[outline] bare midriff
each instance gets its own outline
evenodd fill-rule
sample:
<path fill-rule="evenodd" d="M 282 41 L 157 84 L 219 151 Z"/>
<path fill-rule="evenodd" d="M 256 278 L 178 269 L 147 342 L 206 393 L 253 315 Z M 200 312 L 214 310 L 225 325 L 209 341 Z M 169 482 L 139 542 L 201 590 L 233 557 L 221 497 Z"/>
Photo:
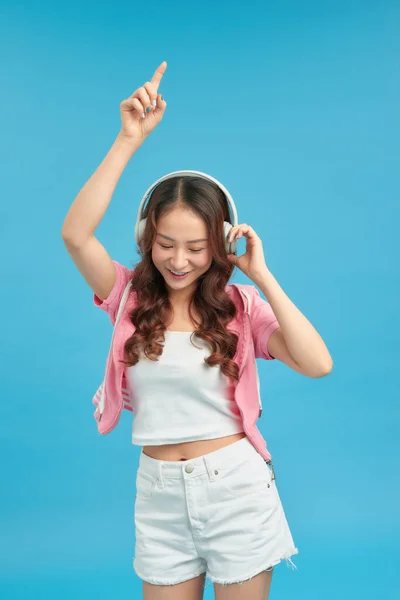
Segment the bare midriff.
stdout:
<path fill-rule="evenodd" d="M 181 461 L 193 459 L 203 455 L 214 451 L 233 443 L 247 436 L 243 431 L 235 434 L 220 438 L 205 440 L 199 440 L 191 442 L 153 446 L 143 446 L 143 453 L 155 459 L 167 461 Z"/>

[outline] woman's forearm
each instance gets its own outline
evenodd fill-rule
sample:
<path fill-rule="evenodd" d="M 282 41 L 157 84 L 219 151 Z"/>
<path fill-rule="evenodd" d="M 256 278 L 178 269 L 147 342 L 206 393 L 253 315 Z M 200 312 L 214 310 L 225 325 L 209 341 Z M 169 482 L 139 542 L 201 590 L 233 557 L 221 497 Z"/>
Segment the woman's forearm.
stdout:
<path fill-rule="evenodd" d="M 254 281 L 266 297 L 278 321 L 289 352 L 298 365 L 308 372 L 313 373 L 327 374 L 331 371 L 333 364 L 331 356 L 320 334 L 286 294 L 267 267 Z"/>
<path fill-rule="evenodd" d="M 62 226 L 62 236 L 64 240 L 74 245 L 78 246 L 85 242 L 95 231 L 102 219 L 107 209 L 117 184 L 127 164 L 132 156 L 142 144 L 130 141 L 118 134 L 112 146 L 102 162 L 82 188 L 71 205 Z"/>

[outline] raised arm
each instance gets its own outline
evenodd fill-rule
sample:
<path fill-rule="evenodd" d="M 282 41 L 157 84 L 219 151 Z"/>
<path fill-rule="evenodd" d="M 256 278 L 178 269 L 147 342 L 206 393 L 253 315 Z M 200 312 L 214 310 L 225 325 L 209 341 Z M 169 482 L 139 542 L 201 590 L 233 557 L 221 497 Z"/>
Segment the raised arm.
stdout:
<path fill-rule="evenodd" d="M 159 84 L 168 64 L 164 61 L 156 70 L 151 82 L 147 82 L 129 97 L 121 102 L 120 109 L 122 126 L 111 148 L 102 162 L 77 195 L 68 212 L 62 226 L 62 237 L 69 254 L 80 272 L 95 294 L 101 299 L 107 298 L 113 287 L 116 279 L 115 266 L 104 246 L 98 241 L 94 234 L 108 207 L 117 184 L 128 162 L 144 141 L 162 119 L 167 104 L 158 93 Z"/>

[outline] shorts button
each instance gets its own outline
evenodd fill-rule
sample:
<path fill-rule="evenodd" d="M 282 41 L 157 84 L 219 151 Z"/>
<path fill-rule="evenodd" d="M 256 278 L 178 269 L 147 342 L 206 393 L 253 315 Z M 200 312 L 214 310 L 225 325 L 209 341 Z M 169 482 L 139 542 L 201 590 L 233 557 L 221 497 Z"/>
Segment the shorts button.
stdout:
<path fill-rule="evenodd" d="M 194 469 L 195 468 L 191 465 L 189 464 L 185 467 L 185 471 L 188 473 L 191 473 Z"/>

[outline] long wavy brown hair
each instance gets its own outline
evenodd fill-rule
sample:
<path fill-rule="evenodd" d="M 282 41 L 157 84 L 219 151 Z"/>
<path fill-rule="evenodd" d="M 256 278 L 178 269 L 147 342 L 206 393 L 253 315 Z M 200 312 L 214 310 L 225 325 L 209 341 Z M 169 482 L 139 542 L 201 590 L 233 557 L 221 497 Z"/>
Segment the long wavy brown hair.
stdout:
<path fill-rule="evenodd" d="M 194 334 L 211 345 L 211 354 L 203 360 L 210 366 L 220 365 L 222 373 L 232 379 L 238 380 L 238 365 L 232 359 L 236 352 L 238 338 L 236 334 L 227 330 L 226 326 L 236 314 L 236 306 L 224 289 L 235 267 L 228 261 L 225 247 L 223 221 L 232 223 L 228 203 L 223 193 L 217 185 L 210 181 L 197 176 L 177 176 L 162 182 L 153 191 L 142 216 L 147 218 L 146 227 L 137 251 L 143 257 L 134 267 L 130 293 L 137 291 L 137 304 L 129 316 L 136 329 L 133 335 L 125 342 L 123 363 L 133 367 L 139 360 L 141 350 L 149 360 L 156 360 L 162 354 L 166 319 L 172 309 L 164 279 L 152 261 L 152 247 L 157 234 L 156 225 L 160 217 L 167 214 L 174 209 L 182 207 L 193 212 L 205 221 L 207 227 L 212 261 L 210 268 L 198 278 L 196 288 L 189 305 L 189 314 L 196 326 Z M 193 305 L 200 317 L 200 324 L 193 317 Z"/>

